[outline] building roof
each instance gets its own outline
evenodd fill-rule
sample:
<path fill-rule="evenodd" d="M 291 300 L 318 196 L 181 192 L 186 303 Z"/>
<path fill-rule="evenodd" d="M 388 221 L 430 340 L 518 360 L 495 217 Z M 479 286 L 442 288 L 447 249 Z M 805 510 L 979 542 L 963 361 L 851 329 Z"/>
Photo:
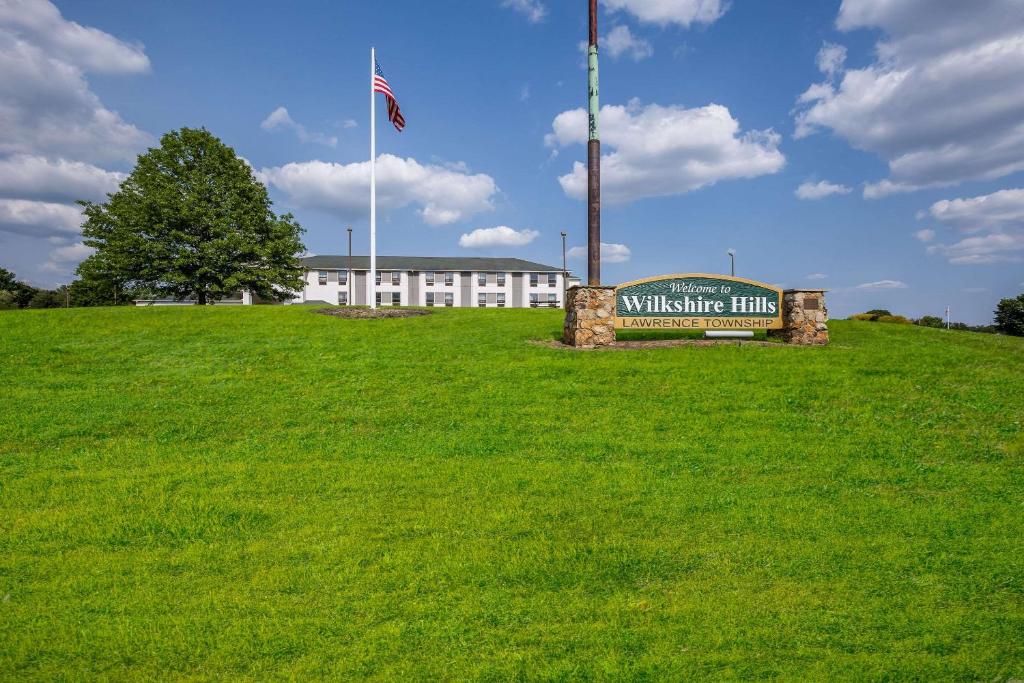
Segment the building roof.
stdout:
<path fill-rule="evenodd" d="M 384 271 L 456 271 L 491 272 L 495 271 L 508 272 L 561 272 L 561 268 L 554 267 L 515 258 L 459 257 L 429 257 L 377 256 L 377 269 Z M 300 262 L 307 269 L 343 270 L 348 268 L 348 257 L 344 255 L 317 255 L 300 258 Z M 369 270 L 369 257 L 352 255 L 352 270 Z"/>

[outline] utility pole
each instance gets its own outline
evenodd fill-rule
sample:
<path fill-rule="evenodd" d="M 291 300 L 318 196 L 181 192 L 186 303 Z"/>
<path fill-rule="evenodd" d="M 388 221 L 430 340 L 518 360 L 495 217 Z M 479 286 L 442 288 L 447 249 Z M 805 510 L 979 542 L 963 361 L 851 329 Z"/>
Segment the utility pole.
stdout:
<path fill-rule="evenodd" d="M 562 245 L 563 267 L 563 291 L 568 289 L 567 278 L 566 251 L 566 244 L 567 232 L 561 232 Z"/>
<path fill-rule="evenodd" d="M 353 305 L 352 296 L 352 279 L 353 275 L 352 268 L 352 238 L 353 228 L 347 228 L 348 238 L 348 266 L 347 283 L 347 305 L 349 306 Z"/>
<path fill-rule="evenodd" d="M 951 325 L 950 320 L 950 310 L 949 306 L 947 306 L 946 311 L 946 327 L 947 331 L 949 330 Z"/>
<path fill-rule="evenodd" d="M 727 252 L 730 257 L 731 267 L 731 276 L 735 276 L 735 250 L 730 248 Z"/>
<path fill-rule="evenodd" d="M 588 286 L 601 286 L 600 261 L 601 240 L 600 235 L 600 173 L 599 106 L 598 47 L 598 0 L 589 0 L 588 94 L 589 127 L 588 142 Z"/>

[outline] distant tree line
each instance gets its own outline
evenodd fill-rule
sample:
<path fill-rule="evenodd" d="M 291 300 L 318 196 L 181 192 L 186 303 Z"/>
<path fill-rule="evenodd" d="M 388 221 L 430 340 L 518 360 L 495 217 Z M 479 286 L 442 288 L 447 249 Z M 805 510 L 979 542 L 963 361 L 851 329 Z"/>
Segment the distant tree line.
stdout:
<path fill-rule="evenodd" d="M 13 272 L 0 267 L 0 310 L 27 308 L 51 308 L 124 305 L 132 303 L 134 298 L 142 298 L 139 294 L 124 290 L 119 291 L 100 281 L 91 281 L 84 278 L 78 279 L 68 285 L 62 285 L 54 289 L 38 288 L 19 280 Z"/>
<path fill-rule="evenodd" d="M 951 321 L 948 325 L 949 329 L 955 330 L 1018 336 L 1024 336 L 1024 292 L 1014 298 L 1002 299 L 997 306 L 994 323 L 987 325 L 970 325 L 965 323 Z M 927 315 L 917 319 L 913 319 L 894 314 L 887 309 L 873 309 L 853 316 L 849 319 L 855 320 L 919 326 L 944 329 L 948 326 L 946 320 L 939 316 Z"/>

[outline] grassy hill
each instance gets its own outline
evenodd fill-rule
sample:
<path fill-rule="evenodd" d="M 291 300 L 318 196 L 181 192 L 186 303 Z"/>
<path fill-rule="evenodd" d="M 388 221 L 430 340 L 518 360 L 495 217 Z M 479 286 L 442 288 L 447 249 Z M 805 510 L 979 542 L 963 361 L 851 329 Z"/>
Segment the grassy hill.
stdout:
<path fill-rule="evenodd" d="M 558 335 L 560 311 L 448 310 L 410 320 L 356 321 L 325 317 L 301 307 L 23 311 L 0 312 L 0 679 L 350 677 L 507 679 L 511 678 L 984 679 L 1024 678 L 1024 343 L 1018 339 L 871 323 L 832 322 L 833 344 L 826 348 L 732 347 L 573 352 L 527 345 L 526 340 Z"/>

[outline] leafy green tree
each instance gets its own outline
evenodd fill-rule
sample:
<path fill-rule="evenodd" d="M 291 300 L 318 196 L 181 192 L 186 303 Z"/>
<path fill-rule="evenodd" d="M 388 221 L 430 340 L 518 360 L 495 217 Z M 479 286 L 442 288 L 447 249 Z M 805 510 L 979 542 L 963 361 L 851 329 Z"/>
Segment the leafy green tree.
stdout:
<path fill-rule="evenodd" d="M 920 326 L 935 328 L 940 328 L 946 325 L 941 317 L 926 315 L 916 321 L 916 324 Z"/>
<path fill-rule="evenodd" d="M 66 285 L 54 290 L 48 290 L 42 289 L 37 291 L 28 303 L 28 308 L 63 308 L 69 305 L 69 293 Z"/>
<path fill-rule="evenodd" d="M 11 308 L 25 308 L 37 291 L 37 289 L 29 285 L 18 280 L 14 273 L 3 268 L 0 268 L 0 294 L 6 293 L 6 295 L 0 297 L 0 308 L 4 307 Z"/>
<path fill-rule="evenodd" d="M 1024 336 L 1024 292 L 1016 297 L 1002 299 L 998 304 L 995 313 L 995 327 L 1001 333 L 1014 336 Z"/>
<path fill-rule="evenodd" d="M 265 187 L 257 181 L 247 163 L 207 130 L 185 128 L 163 135 L 160 145 L 139 156 L 135 169 L 105 204 L 82 202 L 85 209 L 84 242 L 97 250 L 79 266 L 79 274 L 85 278 L 109 284 L 112 291 L 146 290 L 177 298 L 193 297 L 201 304 L 209 303 L 245 288 L 265 299 L 281 298 L 283 290 L 299 290 L 303 284 L 297 256 L 304 250 L 300 237 L 303 230 L 290 214 L 274 215 Z"/>

